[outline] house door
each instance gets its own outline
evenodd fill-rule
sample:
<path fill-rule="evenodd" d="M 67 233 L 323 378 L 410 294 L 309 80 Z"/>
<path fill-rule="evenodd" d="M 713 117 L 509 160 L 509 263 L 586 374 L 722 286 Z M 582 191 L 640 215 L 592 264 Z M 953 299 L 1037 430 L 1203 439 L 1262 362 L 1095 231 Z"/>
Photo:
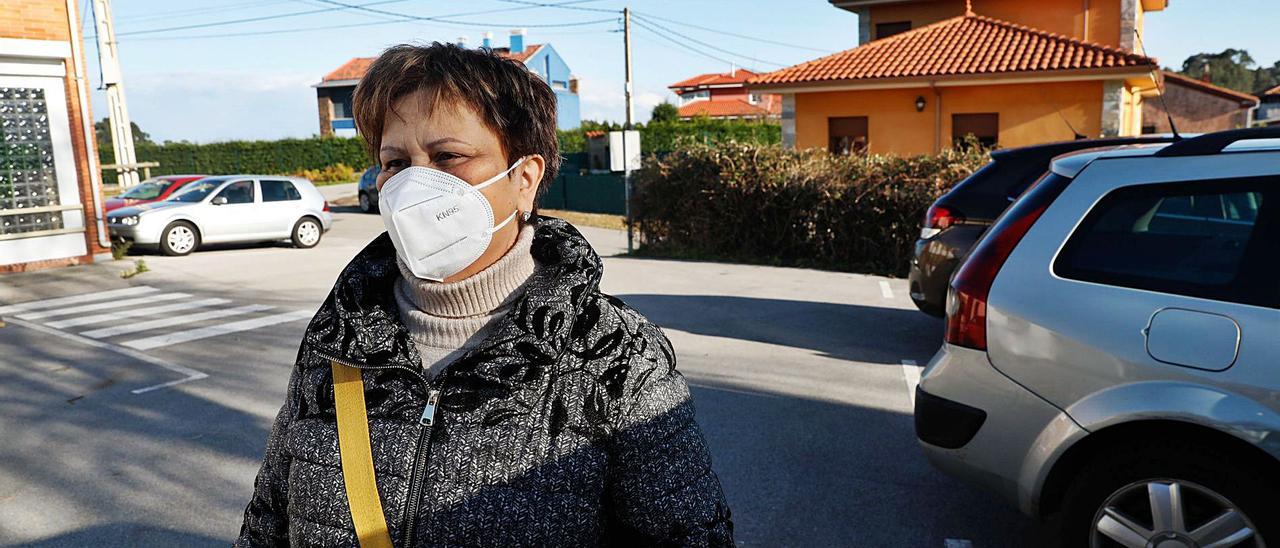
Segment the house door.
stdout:
<path fill-rule="evenodd" d="M 868 126 L 868 119 L 865 115 L 857 117 L 835 117 L 829 118 L 829 143 L 828 150 L 834 154 L 848 154 L 865 153 L 869 143 Z"/>

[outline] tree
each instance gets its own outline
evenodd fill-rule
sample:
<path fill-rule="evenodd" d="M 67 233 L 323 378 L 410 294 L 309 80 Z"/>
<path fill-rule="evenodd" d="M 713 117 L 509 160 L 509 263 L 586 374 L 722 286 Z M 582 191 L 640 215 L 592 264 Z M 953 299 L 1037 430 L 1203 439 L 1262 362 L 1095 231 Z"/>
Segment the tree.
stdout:
<path fill-rule="evenodd" d="M 1179 73 L 1192 78 L 1200 79 L 1207 76 L 1209 81 L 1214 84 L 1246 93 L 1257 93 L 1274 86 L 1280 81 L 1280 61 L 1271 67 L 1255 67 L 1255 61 L 1246 50 L 1229 48 L 1219 53 L 1199 53 L 1186 58 Z"/>
<path fill-rule="evenodd" d="M 103 118 L 94 124 L 95 132 L 98 145 L 100 149 L 108 149 L 112 148 L 111 132 L 109 118 Z M 149 134 L 142 131 L 135 122 L 131 122 L 131 127 L 133 139 L 135 144 L 152 144 Z"/>
<path fill-rule="evenodd" d="M 666 101 L 655 105 L 652 110 L 650 122 L 673 122 L 679 119 L 679 112 L 676 106 Z"/>

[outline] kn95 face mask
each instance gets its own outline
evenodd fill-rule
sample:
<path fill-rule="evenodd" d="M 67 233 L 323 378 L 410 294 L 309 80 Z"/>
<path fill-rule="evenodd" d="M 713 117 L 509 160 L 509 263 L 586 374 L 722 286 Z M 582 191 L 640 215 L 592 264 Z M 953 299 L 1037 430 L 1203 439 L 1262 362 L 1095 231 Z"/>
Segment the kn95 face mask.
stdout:
<path fill-rule="evenodd" d="M 463 270 L 481 256 L 492 240 L 492 235 L 515 218 L 515 211 L 495 226 L 492 206 L 480 190 L 502 179 L 526 159 L 520 158 L 504 171 L 474 186 L 458 177 L 443 171 L 417 166 L 406 167 L 388 179 L 379 193 L 380 214 L 399 257 L 417 277 L 433 281 L 440 281 Z"/>

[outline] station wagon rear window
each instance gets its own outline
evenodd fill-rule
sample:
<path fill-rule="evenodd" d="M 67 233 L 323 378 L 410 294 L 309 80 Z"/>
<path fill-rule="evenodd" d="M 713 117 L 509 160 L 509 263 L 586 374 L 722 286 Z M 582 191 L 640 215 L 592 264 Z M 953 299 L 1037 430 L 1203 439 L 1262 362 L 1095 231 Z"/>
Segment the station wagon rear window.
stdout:
<path fill-rule="evenodd" d="M 1280 177 L 1129 186 L 1109 193 L 1094 207 L 1067 242 L 1054 264 L 1055 274 L 1070 279 L 1240 303 L 1275 307 L 1280 305 L 1280 261 L 1277 257 L 1277 216 L 1280 210 Z"/>

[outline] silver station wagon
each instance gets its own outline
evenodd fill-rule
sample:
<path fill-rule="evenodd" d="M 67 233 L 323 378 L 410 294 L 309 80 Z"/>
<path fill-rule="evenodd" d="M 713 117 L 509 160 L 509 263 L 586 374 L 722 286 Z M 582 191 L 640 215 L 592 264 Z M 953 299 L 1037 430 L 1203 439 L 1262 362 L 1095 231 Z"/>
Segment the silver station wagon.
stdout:
<path fill-rule="evenodd" d="M 144 246 L 156 246 L 164 255 L 186 255 L 205 243 L 260 242 L 290 239 L 295 247 L 313 248 L 333 223 L 328 203 L 311 182 L 303 178 L 281 176 L 231 175 L 208 177 L 188 184 L 166 200 L 113 210 L 107 217 L 109 233 L 113 240 L 119 238 Z"/>
<path fill-rule="evenodd" d="M 1280 546 L 1280 139 L 1280 127 L 1209 134 L 1168 144 L 1087 151 L 1057 158 L 1048 172 L 995 223 L 951 280 L 945 343 L 923 374 L 916 392 L 916 432 L 930 461 L 954 475 L 1005 496 L 1033 516 L 1047 518 L 1064 546 L 1165 548 Z"/>

